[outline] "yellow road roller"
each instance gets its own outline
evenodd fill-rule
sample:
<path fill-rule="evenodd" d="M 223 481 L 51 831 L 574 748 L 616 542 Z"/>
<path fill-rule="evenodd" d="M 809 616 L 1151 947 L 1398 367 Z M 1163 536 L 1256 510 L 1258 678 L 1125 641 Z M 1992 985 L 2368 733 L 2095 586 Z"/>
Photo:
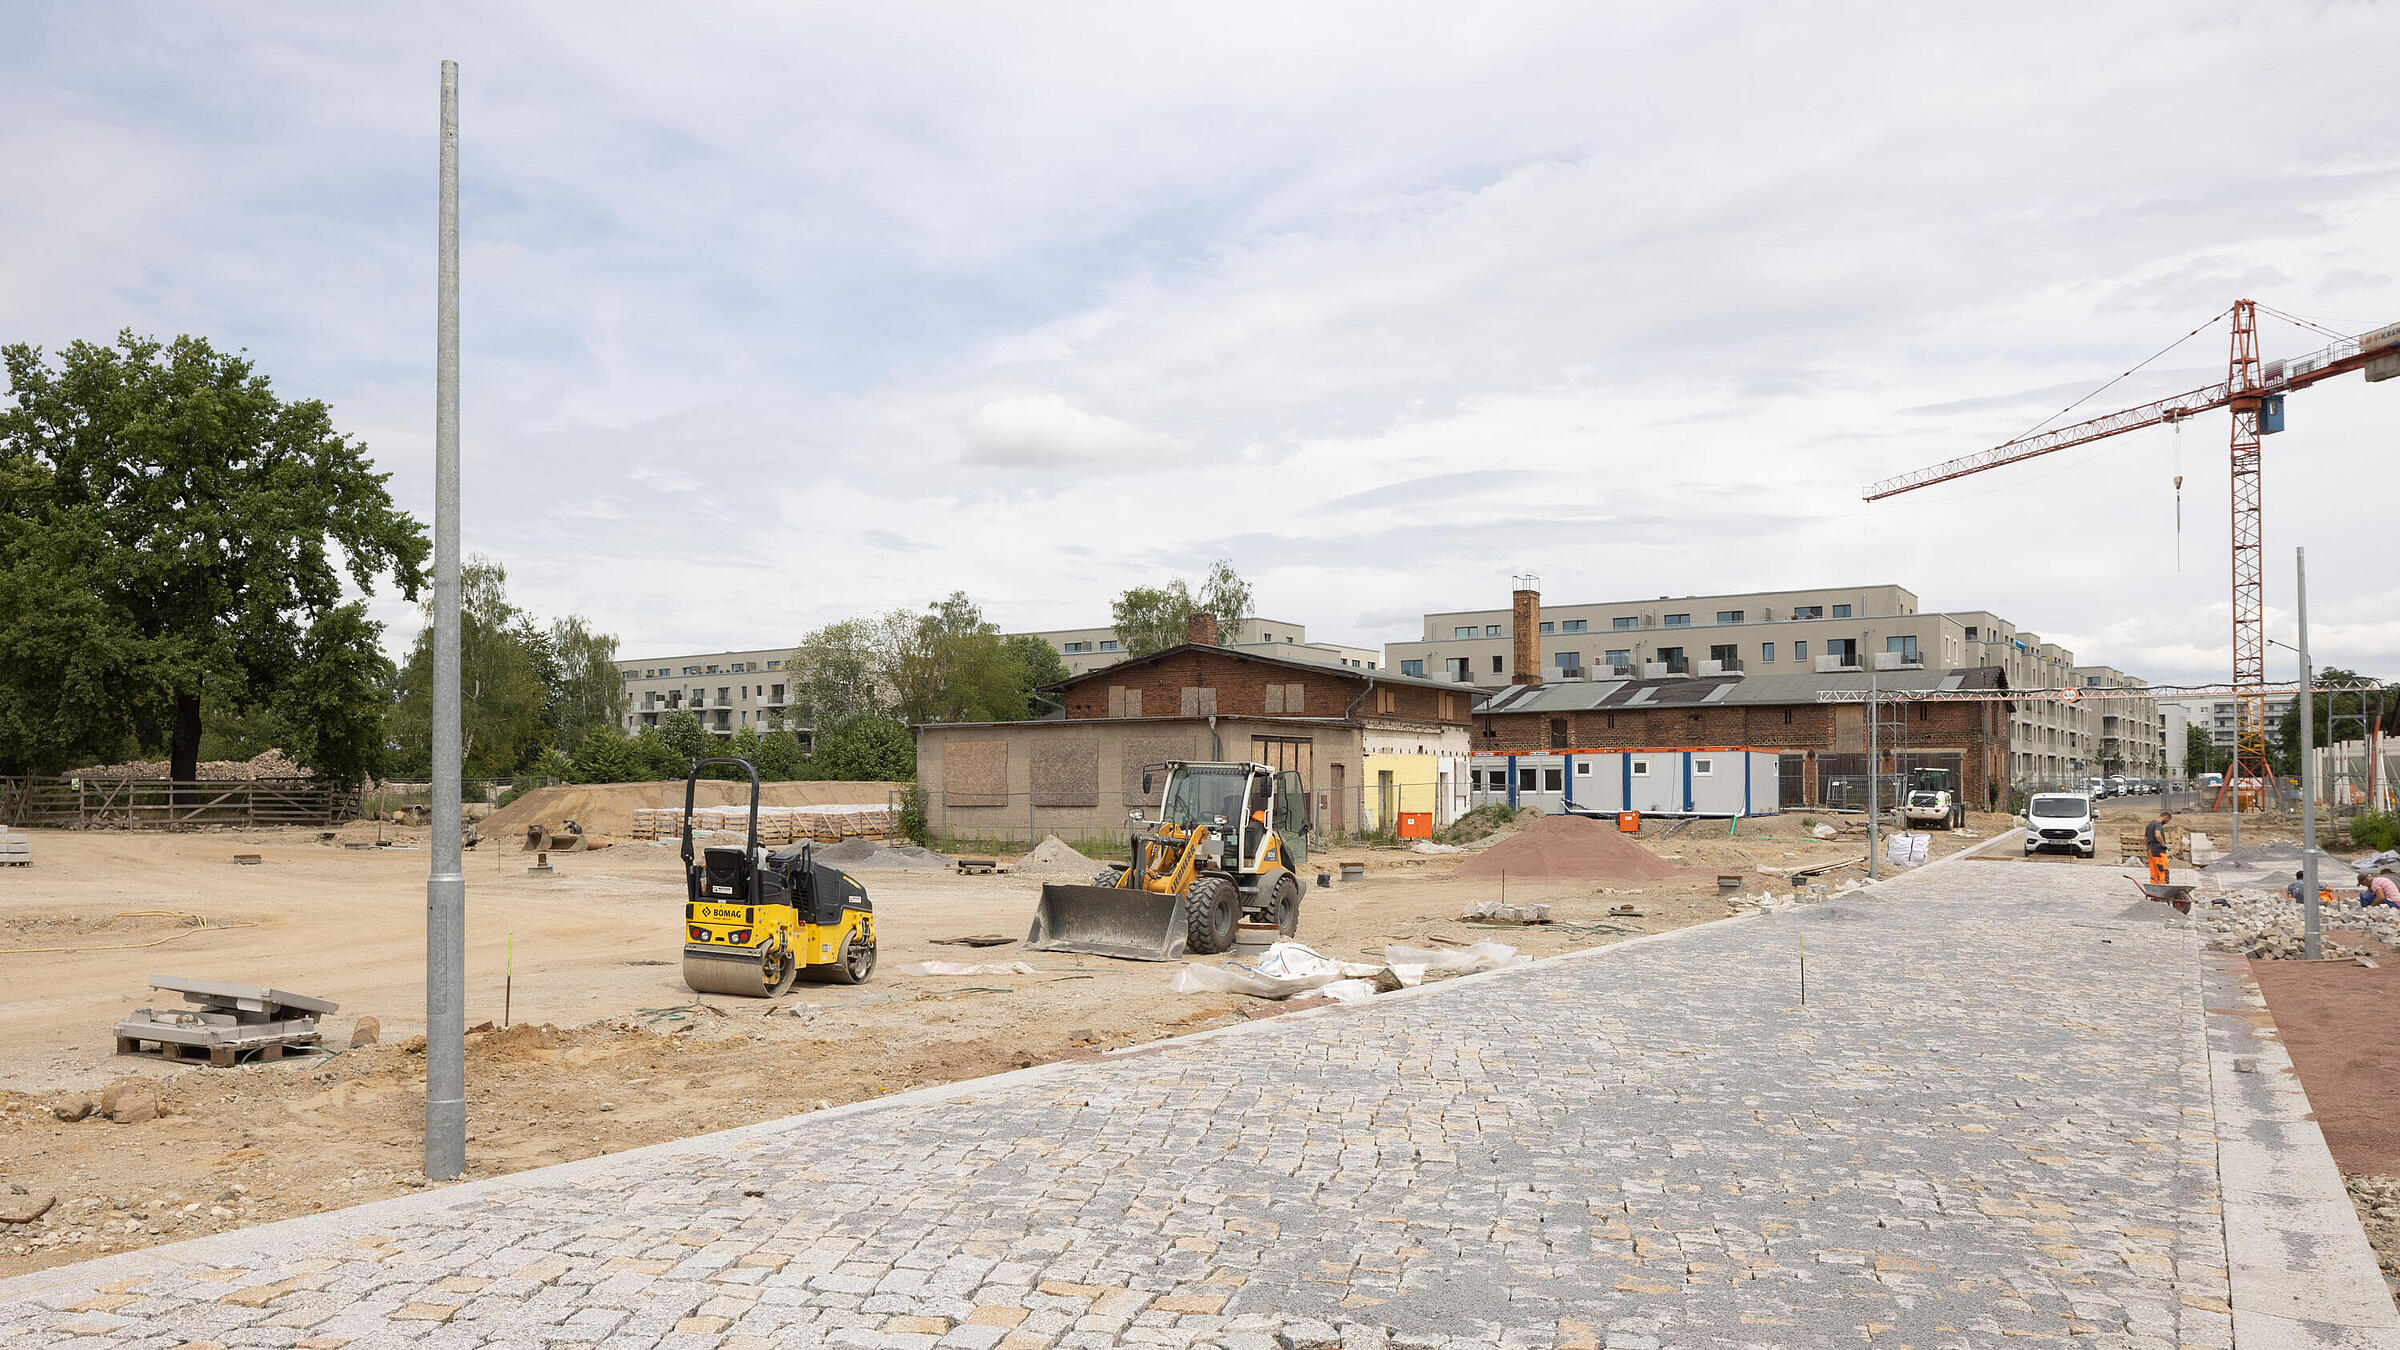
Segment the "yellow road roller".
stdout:
<path fill-rule="evenodd" d="M 789 992 L 800 975 L 835 984 L 857 984 L 867 979 L 875 964 L 876 943 L 873 911 L 864 886 L 839 869 L 813 861 L 813 845 L 801 844 L 769 852 L 758 843 L 759 780 L 755 767 L 740 759 L 696 760 L 687 779 L 681 855 L 688 875 L 683 972 L 687 986 L 696 992 L 770 998 Z M 750 780 L 748 833 L 742 845 L 712 845 L 695 855 L 691 816 L 700 770 L 717 765 L 742 768 Z"/>

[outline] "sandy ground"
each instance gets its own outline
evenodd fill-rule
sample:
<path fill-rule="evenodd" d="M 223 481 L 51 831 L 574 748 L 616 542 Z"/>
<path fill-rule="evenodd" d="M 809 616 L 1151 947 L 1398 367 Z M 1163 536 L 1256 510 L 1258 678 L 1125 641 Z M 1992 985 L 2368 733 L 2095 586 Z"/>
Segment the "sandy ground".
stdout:
<path fill-rule="evenodd" d="M 0 1226 L 0 1275 L 385 1196 L 421 1186 L 423 980 L 424 832 L 381 828 L 397 848 L 341 848 L 377 836 L 370 823 L 325 842 L 313 831 L 176 835 L 34 832 L 35 867 L 0 870 L 0 948 L 0 1064 L 0 1201 L 52 1194 L 56 1206 L 33 1223 Z M 681 865 L 672 849 L 634 842 L 592 854 L 554 855 L 554 875 L 528 874 L 529 856 L 506 843 L 469 852 L 468 1021 L 513 1024 L 470 1036 L 469 1178 L 504 1173 L 1278 1013 L 1292 1005 L 1168 991 L 1173 966 L 937 944 L 934 939 L 990 932 L 1022 939 L 1040 883 L 1004 875 L 866 871 L 882 934 L 881 965 L 865 987 L 804 986 L 777 1002 L 694 996 L 680 982 Z M 1460 921 L 1467 903 L 1503 897 L 1501 883 L 1451 878 L 1460 856 L 1350 847 L 1312 855 L 1310 871 L 1362 860 L 1367 879 L 1307 893 L 1300 938 L 1331 956 L 1379 957 L 1385 942 L 1454 946 L 1494 937 L 1538 956 L 1726 916 L 1714 874 L 1740 872 L 1746 893 L 1786 892 L 1791 869 L 1864 857 L 1861 822 L 1830 842 L 1808 838 L 1798 814 L 1769 822 L 1647 824 L 1642 842 L 1688 872 L 1668 881 L 1610 886 L 1593 880 L 1508 878 L 1506 900 L 1551 903 L 1557 924 L 1501 928 Z M 148 1003 L 154 973 L 262 984 L 338 1000 L 326 1043 L 346 1048 L 356 1017 L 380 1020 L 381 1045 L 221 1071 L 113 1054 L 112 1026 Z M 59 1120 L 52 1107 L 130 1077 L 156 1082 L 163 1116 L 133 1124 Z M 898 967 L 924 960 L 1029 961 L 1038 975 L 916 978 Z M 1936 855 L 1970 846 L 2008 821 L 1978 816 L 1973 837 L 1935 835 Z M 513 939 L 514 983 L 503 989 Z"/>

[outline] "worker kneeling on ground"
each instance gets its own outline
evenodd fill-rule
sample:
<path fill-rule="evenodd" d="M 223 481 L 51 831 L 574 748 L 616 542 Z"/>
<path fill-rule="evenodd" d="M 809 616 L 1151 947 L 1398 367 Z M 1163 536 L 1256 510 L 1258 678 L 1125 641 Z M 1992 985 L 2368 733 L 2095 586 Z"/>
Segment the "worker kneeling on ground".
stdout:
<path fill-rule="evenodd" d="M 2162 808 L 2156 818 L 2145 827 L 2145 843 L 2150 883 L 2164 885 L 2170 882 L 2168 827 L 2172 812 Z"/>

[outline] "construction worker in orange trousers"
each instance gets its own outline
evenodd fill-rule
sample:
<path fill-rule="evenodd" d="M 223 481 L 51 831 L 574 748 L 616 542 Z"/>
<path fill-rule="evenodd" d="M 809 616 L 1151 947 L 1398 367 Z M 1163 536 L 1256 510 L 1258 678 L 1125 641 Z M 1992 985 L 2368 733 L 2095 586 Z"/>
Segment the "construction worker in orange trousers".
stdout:
<path fill-rule="evenodd" d="M 2145 827 L 2145 847 L 2150 882 L 2163 885 L 2170 881 L 2169 850 L 2167 831 L 2172 812 L 2163 808 L 2156 818 Z"/>

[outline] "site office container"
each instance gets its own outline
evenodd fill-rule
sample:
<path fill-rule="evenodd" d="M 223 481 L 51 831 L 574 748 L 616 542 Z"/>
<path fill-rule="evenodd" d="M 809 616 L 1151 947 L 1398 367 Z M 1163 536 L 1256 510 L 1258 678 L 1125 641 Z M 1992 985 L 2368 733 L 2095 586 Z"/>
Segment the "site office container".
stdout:
<path fill-rule="evenodd" d="M 1534 753 L 1477 750 L 1469 755 L 1470 795 L 1474 805 L 1503 801 L 1513 809 L 1531 807 L 1551 814 L 1574 813 L 1612 816 L 1624 810 L 1663 816 L 1754 816 L 1780 813 L 1779 751 L 1740 746 L 1697 746 L 1635 749 L 1563 749 Z"/>

